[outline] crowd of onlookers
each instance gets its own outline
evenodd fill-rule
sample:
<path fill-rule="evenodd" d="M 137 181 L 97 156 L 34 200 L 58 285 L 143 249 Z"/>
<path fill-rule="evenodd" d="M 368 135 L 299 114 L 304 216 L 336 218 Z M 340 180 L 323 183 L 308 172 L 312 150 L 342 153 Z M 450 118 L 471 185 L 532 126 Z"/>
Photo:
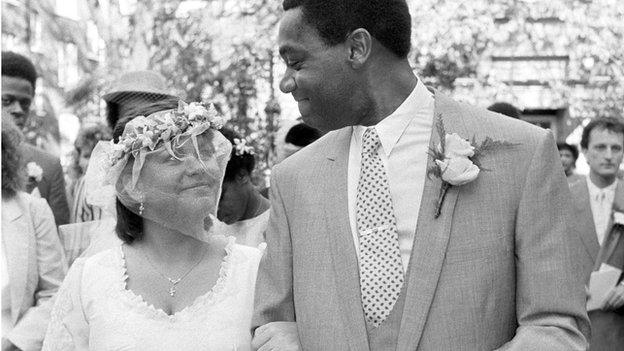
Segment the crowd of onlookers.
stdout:
<path fill-rule="evenodd" d="M 49 315 L 51 300 L 63 279 L 69 264 L 89 246 L 89 237 L 79 243 L 67 235 L 78 235 L 76 230 L 68 230 L 72 224 L 98 221 L 107 216 L 104 210 L 89 202 L 89 189 L 85 179 L 91 153 L 99 142 L 111 140 L 116 123 L 132 117 L 132 111 L 141 106 L 155 101 L 178 98 L 168 92 L 164 77 L 149 71 L 127 72 L 112 83 L 110 92 L 102 96 L 107 106 L 106 123 L 83 126 L 74 143 L 75 149 L 73 161 L 64 173 L 58 158 L 23 142 L 21 130 L 28 118 L 36 87 L 37 73 L 31 61 L 18 53 L 2 52 L 2 251 L 2 350 L 36 350 L 40 348 Z M 588 177 L 574 173 L 579 150 L 576 146 L 564 143 L 558 144 L 562 165 L 569 182 L 576 225 L 569 239 L 578 241 L 580 264 L 593 267 L 587 274 L 589 300 L 595 299 L 590 281 L 610 269 L 624 269 L 624 185 L 617 179 L 624 152 L 624 124 L 620 118 L 605 117 L 594 120 L 584 128 L 580 148 L 590 168 Z M 241 242 L 254 245 L 261 241 L 268 219 L 270 206 L 266 189 L 260 189 L 251 182 L 256 163 L 254 151 L 240 134 L 226 127 L 222 133 L 233 145 L 231 157 L 226 169 L 218 215 L 221 224 L 214 229 L 238 235 Z M 624 340 L 624 276 L 619 275 L 602 297 L 602 303 L 589 311 L 593 329 L 593 339 L 610 345 Z M 285 123 L 277 135 L 277 156 L 280 161 L 321 137 L 321 132 L 300 122 Z M 507 103 L 496 103 L 488 109 L 515 118 L 521 117 L 518 109 Z"/>

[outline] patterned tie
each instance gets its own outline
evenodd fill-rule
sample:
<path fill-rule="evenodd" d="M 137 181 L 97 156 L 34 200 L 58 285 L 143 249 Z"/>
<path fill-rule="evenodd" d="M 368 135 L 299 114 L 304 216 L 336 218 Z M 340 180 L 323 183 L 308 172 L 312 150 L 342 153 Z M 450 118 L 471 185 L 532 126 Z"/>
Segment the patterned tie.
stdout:
<path fill-rule="evenodd" d="M 375 129 L 371 126 L 363 133 L 362 148 L 362 155 L 360 177 L 357 190 L 356 216 L 359 235 L 360 255 L 359 265 L 362 301 L 367 322 L 374 327 L 378 327 L 389 315 L 400 293 L 404 279 L 398 239 L 398 234 L 388 180 L 384 166 L 378 154 L 380 141 Z"/>
<path fill-rule="evenodd" d="M 606 199 L 606 191 L 603 190 L 599 190 L 599 192 L 595 194 L 595 201 L 599 203 L 602 206 L 604 202 Z"/>

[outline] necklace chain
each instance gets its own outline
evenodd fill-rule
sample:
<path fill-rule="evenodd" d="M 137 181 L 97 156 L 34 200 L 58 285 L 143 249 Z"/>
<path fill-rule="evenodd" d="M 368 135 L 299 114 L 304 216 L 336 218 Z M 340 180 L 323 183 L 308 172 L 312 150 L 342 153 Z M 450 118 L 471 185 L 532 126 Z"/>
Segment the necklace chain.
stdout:
<path fill-rule="evenodd" d="M 191 266 L 189 270 L 177 279 L 172 278 L 167 276 L 159 270 L 149 257 L 145 253 L 141 253 L 151 266 L 153 270 L 163 277 L 169 281 L 171 285 L 168 292 L 171 297 L 175 297 L 177 290 L 177 285 L 192 271 L 202 262 L 205 257 L 208 250 L 205 250 L 203 254 L 197 262 Z"/>

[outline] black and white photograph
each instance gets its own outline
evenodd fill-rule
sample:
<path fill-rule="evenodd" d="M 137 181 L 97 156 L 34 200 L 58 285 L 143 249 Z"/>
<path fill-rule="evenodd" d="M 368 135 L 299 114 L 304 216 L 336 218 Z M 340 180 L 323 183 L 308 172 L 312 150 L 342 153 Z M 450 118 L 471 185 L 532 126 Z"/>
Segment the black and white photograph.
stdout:
<path fill-rule="evenodd" d="M 624 0 L 0 0 L 2 189 L 0 270 L 2 311 L 1 351 L 624 351 Z"/>

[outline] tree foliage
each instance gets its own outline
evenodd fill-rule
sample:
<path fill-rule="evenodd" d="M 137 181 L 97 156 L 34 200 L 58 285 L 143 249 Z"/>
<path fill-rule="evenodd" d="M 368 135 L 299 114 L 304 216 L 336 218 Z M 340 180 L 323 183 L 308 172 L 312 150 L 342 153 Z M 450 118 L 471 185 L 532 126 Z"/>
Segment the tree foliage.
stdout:
<path fill-rule="evenodd" d="M 527 1 L 507 0 L 481 1 L 444 0 L 422 0 L 410 3 L 413 19 L 413 50 L 410 58 L 423 78 L 440 89 L 455 93 L 459 79 L 472 81 L 469 93 L 474 103 L 487 104 L 502 97 L 515 99 L 513 89 L 504 78 L 492 71 L 490 62 L 492 56 L 569 56 L 564 77 L 549 77 L 546 71 L 538 71 L 537 76 L 552 93 L 551 107 L 569 107 L 572 117 L 582 119 L 605 115 L 623 114 L 624 108 L 624 46 L 624 2 L 616 0 L 593 1 L 577 0 Z"/>

